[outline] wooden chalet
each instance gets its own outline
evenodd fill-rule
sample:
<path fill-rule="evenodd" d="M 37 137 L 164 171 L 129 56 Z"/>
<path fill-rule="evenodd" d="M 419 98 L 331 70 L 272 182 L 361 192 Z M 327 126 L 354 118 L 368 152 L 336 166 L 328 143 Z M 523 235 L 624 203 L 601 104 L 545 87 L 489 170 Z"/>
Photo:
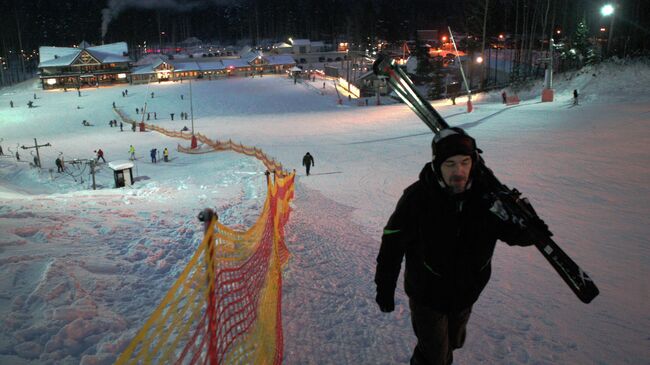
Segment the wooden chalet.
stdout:
<path fill-rule="evenodd" d="M 109 44 L 98 46 L 91 46 L 83 41 L 78 47 L 39 47 L 39 62 L 38 68 L 43 89 L 98 87 L 102 85 L 107 85 L 125 83 L 129 81 L 130 70 L 127 44 L 123 42 Z"/>

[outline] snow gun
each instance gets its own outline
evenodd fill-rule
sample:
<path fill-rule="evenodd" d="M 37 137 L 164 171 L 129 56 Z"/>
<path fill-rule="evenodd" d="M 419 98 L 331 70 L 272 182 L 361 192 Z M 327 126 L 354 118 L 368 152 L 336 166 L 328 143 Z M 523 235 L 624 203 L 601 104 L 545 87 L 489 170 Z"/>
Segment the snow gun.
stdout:
<path fill-rule="evenodd" d="M 492 171 L 485 164 L 483 158 L 479 155 L 477 159 L 476 171 L 487 184 L 491 197 L 499 209 L 494 212 L 499 214 L 500 218 L 509 220 L 527 230 L 538 249 L 569 287 L 582 302 L 589 303 L 600 293 L 593 280 L 551 239 L 552 234 L 546 225 L 539 217 L 528 200 L 516 189 L 510 189 L 499 181 Z M 384 78 L 403 102 L 436 134 L 449 126 L 444 119 L 416 89 L 410 79 L 404 71 L 392 58 L 380 54 L 373 64 L 373 71 L 379 78 Z"/>

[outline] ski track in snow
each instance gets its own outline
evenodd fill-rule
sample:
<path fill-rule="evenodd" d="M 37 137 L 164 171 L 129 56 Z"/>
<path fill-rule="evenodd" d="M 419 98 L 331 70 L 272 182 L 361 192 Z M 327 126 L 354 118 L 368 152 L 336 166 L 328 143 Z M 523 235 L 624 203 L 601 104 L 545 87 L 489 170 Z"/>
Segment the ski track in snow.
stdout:
<path fill-rule="evenodd" d="M 364 233 L 362 228 L 351 221 L 352 208 L 336 203 L 316 191 L 304 187 L 298 180 L 292 217 L 286 231 L 286 241 L 291 253 L 284 277 L 283 296 L 283 308 L 285 347 L 285 364 L 389 364 L 408 362 L 410 355 L 410 343 L 413 337 L 410 333 L 410 320 L 403 300 L 396 308 L 397 319 L 382 315 L 376 307 L 374 284 L 375 255 L 379 245 L 378 237 L 371 237 Z M 403 299 L 404 295 L 400 288 L 398 296 Z M 311 176 L 304 179 L 316 178 Z"/>

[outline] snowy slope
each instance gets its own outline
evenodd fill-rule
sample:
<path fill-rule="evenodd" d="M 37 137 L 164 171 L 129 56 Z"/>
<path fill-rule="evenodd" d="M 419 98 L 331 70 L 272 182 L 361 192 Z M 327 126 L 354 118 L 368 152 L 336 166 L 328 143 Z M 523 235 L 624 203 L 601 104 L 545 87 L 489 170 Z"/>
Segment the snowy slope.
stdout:
<path fill-rule="evenodd" d="M 40 91 L 33 82 L 0 91 L 0 145 L 15 152 L 16 146 L 50 142 L 40 153 L 46 171 L 39 172 L 8 157 L 0 158 L 0 309 L 4 321 L 0 333 L 0 364 L 109 363 L 140 326 L 169 287 L 201 239 L 201 227 L 195 216 L 203 207 L 215 207 L 224 223 L 242 228 L 254 222 L 265 198 L 263 167 L 257 160 L 231 153 L 180 155 L 174 151 L 179 141 L 150 132 L 136 133 L 108 127 L 109 120 L 118 118 L 110 108 L 113 101 L 133 118 L 145 102 L 159 125 L 176 131 L 191 122 L 178 120 L 181 111 L 190 112 L 188 82 L 82 90 L 81 98 L 74 92 Z M 650 149 L 650 97 L 647 92 L 650 70 L 646 65 L 613 65 L 576 75 L 560 75 L 556 80 L 556 102 L 541 104 L 537 95 L 513 107 L 504 108 L 497 93 L 477 96 L 475 113 L 465 114 L 463 105 L 434 104 L 452 125 L 464 126 L 477 140 L 487 162 L 504 183 L 516 187 L 528 196 L 555 234 L 556 241 L 594 278 L 602 293 L 591 305 L 581 304 L 534 248 L 496 247 L 493 278 L 473 310 L 466 347 L 455 353 L 456 364 L 644 364 L 650 357 L 650 312 L 645 304 L 649 301 L 650 253 L 646 242 L 650 231 Z M 336 95 L 330 83 L 322 96 L 321 82 L 294 85 L 290 78 L 266 77 L 192 82 L 194 127 L 212 139 L 230 139 L 256 146 L 298 172 L 294 209 L 287 231 L 287 242 L 292 254 L 284 275 L 283 311 L 286 364 L 407 364 L 414 344 L 406 299 L 400 287 L 394 314 L 381 314 L 374 303 L 374 267 L 381 231 L 403 189 L 411 183 L 430 156 L 430 131 L 402 104 L 364 107 L 336 104 Z M 93 157 L 93 149 L 102 148 L 108 160 L 126 159 L 131 143 L 142 158 L 136 161 L 138 181 L 132 189 L 111 189 L 112 173 L 103 167 L 96 178 L 101 190 L 91 191 L 86 170 L 64 175 L 48 173 L 60 151 L 67 159 Z M 172 161 L 166 164 L 148 162 L 150 148 L 171 149 Z M 305 178 L 300 162 L 307 150 L 316 158 L 312 176 Z M 570 106 L 572 89 L 582 92 L 581 106 Z M 35 109 L 25 107 L 36 92 Z M 129 97 L 120 96 L 124 87 L 129 89 Z M 81 127 L 83 118 L 95 126 Z M 29 152 L 19 149 L 28 161 Z M 11 99 L 18 107 L 8 108 Z"/>

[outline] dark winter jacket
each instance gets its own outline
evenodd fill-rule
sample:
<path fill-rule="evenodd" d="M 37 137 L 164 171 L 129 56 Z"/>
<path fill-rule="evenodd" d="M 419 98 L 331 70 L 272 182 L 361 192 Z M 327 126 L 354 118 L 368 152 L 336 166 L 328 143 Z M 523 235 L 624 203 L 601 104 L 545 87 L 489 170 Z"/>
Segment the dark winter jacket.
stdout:
<path fill-rule="evenodd" d="M 470 307 L 477 299 L 489 280 L 491 273 L 491 260 L 497 238 L 510 244 L 529 245 L 528 235 L 517 226 L 501 220 L 489 210 L 492 204 L 480 182 L 475 177 L 470 189 L 461 194 L 450 194 L 440 186 L 430 163 L 427 163 L 420 174 L 419 180 L 405 190 L 385 228 L 377 261 L 376 281 L 378 293 L 385 295 L 393 295 L 401 267 L 402 258 L 406 256 L 405 271 L 405 291 L 411 299 L 440 311 L 458 310 Z"/>
<path fill-rule="evenodd" d="M 314 160 L 312 156 L 308 152 L 303 158 L 302 165 L 305 166 L 309 167 L 310 165 L 313 166 L 314 166 Z"/>

